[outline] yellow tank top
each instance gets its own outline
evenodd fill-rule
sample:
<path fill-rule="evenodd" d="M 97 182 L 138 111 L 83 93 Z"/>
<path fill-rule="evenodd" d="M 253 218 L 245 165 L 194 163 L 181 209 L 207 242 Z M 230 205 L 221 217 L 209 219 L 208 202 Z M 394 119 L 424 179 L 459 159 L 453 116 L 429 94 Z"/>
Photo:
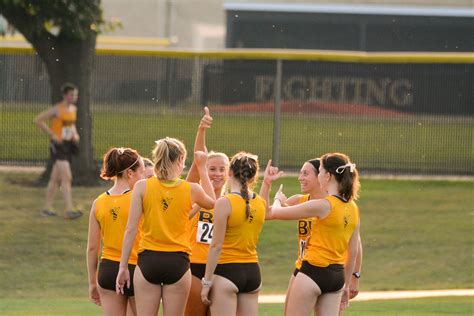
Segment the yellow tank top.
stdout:
<path fill-rule="evenodd" d="M 101 194 L 96 201 L 95 215 L 100 227 L 103 245 L 101 258 L 110 260 L 120 262 L 122 248 L 123 238 L 128 218 L 132 192 L 130 191 L 121 195 L 109 195 L 106 193 Z M 128 263 L 136 265 L 137 263 L 137 258 L 138 246 L 140 238 L 140 227 L 133 245 Z"/>
<path fill-rule="evenodd" d="M 203 264 L 207 263 L 207 257 L 210 243 L 212 242 L 213 225 L 214 209 L 210 210 L 200 209 L 198 213 L 191 219 L 191 226 L 190 241 L 191 245 L 192 253 L 190 257 L 190 263 L 196 263 Z"/>
<path fill-rule="evenodd" d="M 53 134 L 61 140 L 71 140 L 73 135 L 73 127 L 76 121 L 77 114 L 76 111 L 67 111 L 65 104 L 60 104 L 58 107 L 58 111 L 57 116 L 52 119 L 51 124 L 50 130 L 51 130 Z"/>
<path fill-rule="evenodd" d="M 298 256 L 295 262 L 295 267 L 300 270 L 302 261 L 303 260 L 306 247 L 311 235 L 312 219 L 310 218 L 308 219 L 302 219 L 298 220 Z M 308 195 L 304 195 L 299 198 L 298 204 L 304 203 L 310 199 L 309 193 Z"/>
<path fill-rule="evenodd" d="M 232 193 L 225 196 L 231 203 L 231 213 L 227 221 L 227 226 L 221 254 L 218 264 L 233 263 L 249 263 L 258 262 L 258 258 L 256 250 L 259 236 L 265 219 L 266 204 L 265 200 L 256 194 L 250 201 L 250 216 L 246 219 L 246 205 L 245 200 L 238 194 Z"/>
<path fill-rule="evenodd" d="M 143 215 L 144 219 L 142 231 L 143 231 L 139 252 L 146 250 L 169 252 L 185 252 L 189 254 L 191 252 L 189 236 L 190 232 L 190 228 L 189 213 L 192 207 L 191 192 L 191 185 L 187 181 L 181 180 L 176 186 L 168 186 L 164 185 L 154 176 L 146 180 L 146 185 L 145 194 L 143 200 Z"/>
<path fill-rule="evenodd" d="M 331 264 L 345 264 L 345 255 L 348 247 L 348 243 L 359 222 L 359 211 L 355 201 L 344 202 L 336 196 L 330 196 L 325 199 L 329 201 L 331 208 L 329 215 L 323 219 L 313 219 L 312 226 L 312 233 L 304 255 L 304 259 L 314 266 L 325 267 Z"/>

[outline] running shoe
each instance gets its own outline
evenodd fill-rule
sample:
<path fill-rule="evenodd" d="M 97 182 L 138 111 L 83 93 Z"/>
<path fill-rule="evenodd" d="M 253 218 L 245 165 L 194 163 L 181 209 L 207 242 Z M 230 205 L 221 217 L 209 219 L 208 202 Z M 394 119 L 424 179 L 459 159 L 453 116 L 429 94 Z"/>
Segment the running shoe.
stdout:
<path fill-rule="evenodd" d="M 53 217 L 58 215 L 55 212 L 48 209 L 47 209 L 40 211 L 40 215 L 43 217 Z"/>
<path fill-rule="evenodd" d="M 65 215 L 65 219 L 76 219 L 82 216 L 84 214 L 81 211 L 77 210 L 69 210 L 71 211 L 66 211 Z"/>

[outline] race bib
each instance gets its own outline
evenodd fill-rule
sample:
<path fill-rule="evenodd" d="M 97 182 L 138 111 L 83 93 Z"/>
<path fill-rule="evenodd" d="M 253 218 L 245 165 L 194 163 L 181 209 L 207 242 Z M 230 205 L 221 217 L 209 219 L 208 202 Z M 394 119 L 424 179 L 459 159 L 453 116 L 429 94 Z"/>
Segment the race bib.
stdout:
<path fill-rule="evenodd" d="M 61 136 L 62 140 L 68 141 L 72 140 L 73 134 L 73 129 L 70 127 L 63 127 L 62 130 Z"/>
<path fill-rule="evenodd" d="M 197 233 L 196 238 L 197 242 L 207 244 L 211 244 L 212 240 L 213 226 L 213 224 L 208 222 L 198 221 Z"/>

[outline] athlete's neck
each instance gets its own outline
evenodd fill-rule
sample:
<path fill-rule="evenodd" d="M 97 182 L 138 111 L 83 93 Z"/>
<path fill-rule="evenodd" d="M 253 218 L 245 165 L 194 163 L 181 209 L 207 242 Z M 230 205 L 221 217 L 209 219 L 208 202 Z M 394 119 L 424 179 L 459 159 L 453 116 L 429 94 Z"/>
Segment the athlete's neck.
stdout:
<path fill-rule="evenodd" d="M 127 191 L 128 191 L 131 189 L 126 179 L 122 178 L 117 178 L 114 183 L 114 184 L 111 189 L 108 190 L 109 194 L 112 195 L 120 195 Z"/>

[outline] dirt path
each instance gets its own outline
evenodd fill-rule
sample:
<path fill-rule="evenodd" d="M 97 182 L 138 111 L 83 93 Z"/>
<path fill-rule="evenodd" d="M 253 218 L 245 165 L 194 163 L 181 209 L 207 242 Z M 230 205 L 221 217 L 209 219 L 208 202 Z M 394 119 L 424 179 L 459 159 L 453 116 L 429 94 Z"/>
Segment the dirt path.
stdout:
<path fill-rule="evenodd" d="M 461 296 L 474 296 L 474 289 L 457 289 L 455 290 L 438 290 L 416 291 L 382 291 L 364 292 L 360 292 L 358 296 L 351 301 L 386 300 L 418 298 L 433 297 Z M 259 295 L 259 303 L 284 303 L 285 295 Z"/>

